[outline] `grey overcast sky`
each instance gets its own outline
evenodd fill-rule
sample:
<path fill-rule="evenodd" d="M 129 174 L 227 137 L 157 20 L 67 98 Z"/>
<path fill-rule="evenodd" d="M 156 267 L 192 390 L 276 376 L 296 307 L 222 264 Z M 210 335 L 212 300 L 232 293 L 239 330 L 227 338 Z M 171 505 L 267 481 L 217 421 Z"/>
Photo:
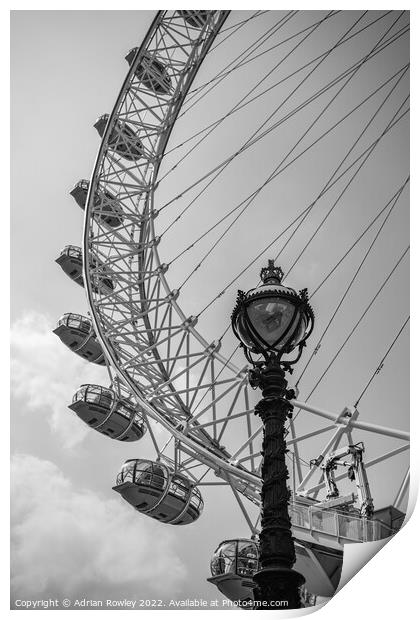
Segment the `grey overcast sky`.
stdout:
<path fill-rule="evenodd" d="M 71 311 L 87 314 L 84 290 L 68 281 L 54 261 L 64 244 L 81 244 L 82 213 L 68 193 L 77 180 L 89 177 L 100 141 L 92 125 L 100 114 L 110 111 L 127 70 L 126 51 L 140 43 L 153 18 L 154 11 L 14 11 L 11 18 L 12 264 L 12 601 L 17 598 L 217 598 L 215 587 L 207 583 L 210 555 L 221 539 L 247 535 L 246 524 L 228 490 L 208 487 L 205 492 L 205 511 L 191 527 L 170 528 L 133 512 L 110 488 L 124 459 L 140 456 L 139 448 L 115 442 L 88 430 L 66 407 L 80 383 L 107 381 L 103 371 L 75 358 L 51 332 L 60 314 Z M 329 135 L 268 186 L 183 289 L 182 304 L 187 315 L 197 313 L 303 209 L 314 200 L 336 166 L 397 81 L 398 75 Z M 360 233 L 407 179 L 409 122 L 407 115 L 384 137 L 286 280 L 292 287 L 314 289 Z M 270 174 L 339 88 L 325 94 L 232 163 L 219 180 L 162 240 L 161 255 L 168 262 L 225 212 L 241 201 Z M 407 254 L 310 401 L 336 413 L 356 400 L 409 313 Z M 263 86 L 272 85 L 333 45 L 360 18 L 358 29 L 378 18 L 377 22 L 352 42 L 340 47 L 284 106 L 282 116 L 372 49 L 389 28 L 392 35 L 409 22 L 407 13 L 393 26 L 400 13 L 344 11 L 328 20 L 305 44 L 289 55 Z M 300 398 L 304 399 L 408 245 L 408 185 L 392 212 L 317 356 L 302 380 Z M 300 82 L 297 75 L 231 117 L 158 188 L 156 199 L 162 205 L 240 146 Z M 257 283 L 260 266 L 280 252 L 279 262 L 287 272 L 350 178 L 350 172 L 322 199 L 284 251 L 279 240 L 254 263 L 204 315 L 199 328 L 210 341 L 224 332 L 238 288 L 247 290 Z M 294 45 L 288 41 L 232 75 L 178 122 L 168 146 L 169 151 L 234 106 Z M 408 331 L 406 327 L 362 401 L 360 410 L 363 420 L 408 429 Z M 301 151 L 408 63 L 408 34 L 404 34 L 366 65 L 305 137 L 296 152 Z M 313 299 L 318 325 L 305 354 L 309 356 L 380 225 L 382 217 Z M 207 81 L 285 13 L 273 10 L 253 21 L 209 55 L 199 74 L 194 88 Z M 358 143 L 350 160 L 358 156 L 382 133 L 408 95 L 408 77 L 405 73 Z M 372 470 L 370 481 L 377 508 L 391 503 L 408 462 L 405 454 Z M 209 235 L 174 265 L 167 277 L 175 289 L 218 237 Z M 326 15 L 327 11 L 304 11 L 289 22 L 272 44 L 282 41 Z M 395 441 L 357 432 L 354 440 L 364 440 L 369 459 L 395 447 Z M 164 213 L 156 226 L 164 228 L 187 205 L 186 197 Z M 163 175 L 188 149 L 181 147 L 171 152 L 162 168 Z M 225 26 L 241 21 L 252 13 L 234 11 Z M 308 458 L 317 456 L 321 445 L 316 439 L 308 449 Z M 233 347 L 233 339 L 229 334 L 223 344 L 227 355 Z M 148 443 L 141 447 L 141 455 L 153 454 Z"/>

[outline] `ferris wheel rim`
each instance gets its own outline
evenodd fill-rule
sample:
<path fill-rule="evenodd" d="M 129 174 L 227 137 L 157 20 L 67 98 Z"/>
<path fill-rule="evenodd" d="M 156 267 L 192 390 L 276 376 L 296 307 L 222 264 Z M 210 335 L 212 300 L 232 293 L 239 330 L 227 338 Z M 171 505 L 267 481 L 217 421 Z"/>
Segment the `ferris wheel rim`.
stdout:
<path fill-rule="evenodd" d="M 137 384 L 127 371 L 121 369 L 119 361 L 113 347 L 104 333 L 95 309 L 94 296 L 94 288 L 89 276 L 90 272 L 89 260 L 84 260 L 83 272 L 88 301 L 91 311 L 92 319 L 98 339 L 106 352 L 106 355 L 111 362 L 114 370 L 123 383 L 127 384 L 149 416 L 161 424 L 178 440 L 194 451 L 198 451 L 203 458 L 210 459 L 211 467 L 215 470 L 225 471 L 230 475 L 241 479 L 258 487 L 260 483 L 260 477 L 243 468 L 229 462 L 216 454 L 209 454 L 208 450 L 191 437 L 185 433 L 185 428 L 181 428 L 175 422 L 171 425 L 169 421 L 162 416 L 145 397 Z M 92 172 L 85 212 L 83 240 L 83 250 L 85 259 L 89 254 L 89 236 L 96 177 L 105 151 L 112 126 L 112 119 L 117 118 L 117 111 L 125 92 L 130 79 L 134 75 L 136 62 L 131 65 L 111 114 L 110 113 L 105 131 Z M 213 354 L 238 377 L 238 383 L 244 380 L 247 367 L 240 369 L 228 360 L 217 350 Z M 166 11 L 159 11 L 156 16 L 137 52 L 136 58 L 140 57 L 153 33 L 153 29 L 159 22 Z M 192 323 L 187 329 L 205 349 L 211 346 L 201 335 Z M 148 209 L 153 212 L 155 187 L 153 182 L 148 190 Z M 171 303 L 183 323 L 188 319 L 175 299 Z M 172 292 L 163 270 L 159 276 L 167 295 Z M 152 245 L 152 249 L 157 265 L 161 264 L 157 243 Z M 153 171 L 153 179 L 156 180 L 160 165 L 160 161 Z M 155 234 L 154 219 L 150 218 L 150 227 L 153 237 Z M 174 114 L 170 132 L 176 123 L 177 114 Z M 165 148 L 170 135 L 169 131 L 165 144 Z"/>
<path fill-rule="evenodd" d="M 106 352 L 106 357 L 111 361 L 114 370 L 123 383 L 129 386 L 142 408 L 147 411 L 151 418 L 163 425 L 172 435 L 185 444 L 191 449 L 200 452 L 202 457 L 209 457 L 208 452 L 200 445 L 161 416 L 144 398 L 137 385 L 127 373 L 122 372 L 113 348 L 105 337 L 95 309 L 93 294 L 94 290 L 89 275 L 89 261 L 83 260 L 83 274 L 88 301 L 95 330 L 98 340 Z M 94 180 L 102 160 L 114 119 L 117 115 L 117 110 L 126 91 L 127 85 L 135 70 L 136 60 L 147 47 L 147 44 L 165 12 L 160 10 L 155 17 L 140 47 L 124 81 L 112 111 L 108 118 L 105 130 L 92 171 L 86 203 L 83 234 L 83 251 L 85 257 L 89 255 L 89 241 L 91 210 L 93 203 L 95 188 Z M 211 454 L 212 466 L 216 465 L 220 470 L 226 470 L 232 475 L 254 485 L 260 486 L 260 477 L 229 463 L 213 454 Z M 216 351 L 215 353 L 221 362 L 231 369 L 243 380 L 245 369 L 240 370 Z M 188 329 L 206 350 L 210 345 L 193 326 Z M 186 321 L 187 317 L 175 300 L 173 304 L 181 320 Z M 167 293 L 171 290 L 163 272 L 160 276 Z M 154 190 L 153 185 L 148 193 L 149 204 L 153 201 Z M 156 255 L 157 263 L 162 264 L 155 244 L 152 248 Z M 176 121 L 176 115 L 172 115 L 172 122 L 168 137 Z M 223 11 L 224 15 L 220 28 L 230 11 Z M 203 56 L 197 65 L 195 75 L 205 57 Z M 154 176 L 155 178 L 159 168 L 159 162 Z M 151 222 L 153 227 L 153 218 Z"/>

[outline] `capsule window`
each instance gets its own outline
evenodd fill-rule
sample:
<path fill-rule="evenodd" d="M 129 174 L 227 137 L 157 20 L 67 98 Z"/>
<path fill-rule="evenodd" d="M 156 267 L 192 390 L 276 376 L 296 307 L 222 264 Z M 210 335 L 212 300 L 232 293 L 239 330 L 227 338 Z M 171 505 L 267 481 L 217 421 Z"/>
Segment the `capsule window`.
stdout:
<path fill-rule="evenodd" d="M 135 461 L 131 461 L 129 462 L 124 464 L 121 470 L 118 475 L 117 480 L 117 484 L 121 484 L 127 480 L 131 481 L 133 477 L 135 465 Z"/>
<path fill-rule="evenodd" d="M 170 494 L 171 494 L 184 500 L 187 499 L 189 492 L 190 488 L 186 480 L 179 476 L 173 476 L 170 486 L 169 490 Z"/>
<path fill-rule="evenodd" d="M 258 567 L 258 555 L 256 545 L 247 541 L 239 541 L 238 545 L 237 562 L 237 574 L 244 576 L 252 576 Z"/>
<path fill-rule="evenodd" d="M 85 396 L 86 388 L 83 387 L 76 391 L 76 392 L 73 397 L 72 401 L 73 403 L 78 401 L 81 400 L 85 400 Z"/>
<path fill-rule="evenodd" d="M 191 506 L 196 509 L 197 509 L 200 513 L 203 506 L 203 501 L 201 495 L 197 489 L 193 489 L 193 490 L 190 502 Z"/>
<path fill-rule="evenodd" d="M 186 499 L 187 495 L 186 491 L 181 487 L 173 483 L 171 483 L 169 490 L 170 494 L 174 495 L 174 496 L 182 499 Z"/>
<path fill-rule="evenodd" d="M 131 418 L 133 411 L 124 405 L 125 404 L 120 403 L 118 406 L 117 411 L 119 414 L 128 419 L 132 419 Z"/>
<path fill-rule="evenodd" d="M 236 542 L 227 543 L 221 547 L 219 555 L 220 559 L 220 565 L 224 567 L 223 572 L 227 573 L 230 572 L 235 572 L 236 548 Z"/>
<path fill-rule="evenodd" d="M 136 478 L 135 482 L 141 485 L 151 487 L 162 491 L 165 487 L 167 476 L 167 472 L 161 466 L 148 462 L 138 463 L 136 474 Z"/>

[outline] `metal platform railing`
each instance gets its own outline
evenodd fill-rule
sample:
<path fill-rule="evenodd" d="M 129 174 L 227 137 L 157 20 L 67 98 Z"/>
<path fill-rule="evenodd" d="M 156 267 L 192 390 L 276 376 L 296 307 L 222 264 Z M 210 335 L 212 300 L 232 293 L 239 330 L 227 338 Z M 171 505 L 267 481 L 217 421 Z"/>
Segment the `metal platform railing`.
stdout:
<path fill-rule="evenodd" d="M 331 510 L 324 510 L 318 506 L 307 506 L 295 503 L 290 503 L 289 512 L 293 527 L 302 528 L 311 532 L 317 532 L 333 536 L 343 542 L 369 542 L 379 540 L 391 536 L 396 532 L 380 521 L 373 519 L 368 519 L 351 513 L 346 514 Z"/>

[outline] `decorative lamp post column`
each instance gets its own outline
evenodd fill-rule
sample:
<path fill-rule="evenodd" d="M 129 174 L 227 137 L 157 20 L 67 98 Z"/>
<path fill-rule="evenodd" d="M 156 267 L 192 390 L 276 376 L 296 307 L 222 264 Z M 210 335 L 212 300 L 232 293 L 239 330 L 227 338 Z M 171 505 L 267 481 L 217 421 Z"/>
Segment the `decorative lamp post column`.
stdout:
<path fill-rule="evenodd" d="M 233 331 L 240 341 L 246 357 L 253 367 L 249 372 L 250 386 L 261 388 L 263 398 L 256 404 L 255 413 L 260 416 L 263 424 L 261 513 L 260 554 L 260 570 L 253 576 L 256 586 L 254 590 L 255 608 L 264 609 L 282 609 L 278 601 L 284 601 L 285 608 L 292 609 L 301 607 L 299 587 L 305 582 L 304 577 L 292 569 L 296 559 L 288 507 L 291 492 L 287 486 L 288 472 L 285 459 L 286 452 L 285 431 L 286 420 L 291 417 L 293 407 L 289 400 L 295 397 L 294 391 L 287 388 L 286 371 L 292 373 L 291 366 L 298 361 L 314 324 L 314 314 L 308 301 L 307 288 L 298 293 L 282 284 L 283 271 L 270 260 L 267 267 L 261 270 L 262 285 L 245 293 L 238 290 L 237 302 L 231 317 Z M 282 360 L 283 356 L 296 349 L 298 354 L 294 359 Z"/>

